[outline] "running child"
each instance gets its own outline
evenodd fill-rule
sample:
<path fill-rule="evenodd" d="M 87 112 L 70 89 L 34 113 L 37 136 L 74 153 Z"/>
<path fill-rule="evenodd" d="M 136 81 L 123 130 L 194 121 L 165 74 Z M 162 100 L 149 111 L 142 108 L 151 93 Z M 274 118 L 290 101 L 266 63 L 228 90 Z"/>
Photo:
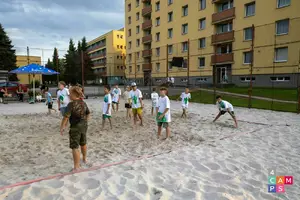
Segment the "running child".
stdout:
<path fill-rule="evenodd" d="M 142 93 L 138 88 L 137 90 L 137 86 L 135 82 L 134 81 L 131 85 L 132 87 L 132 91 L 130 93 L 130 97 L 132 101 L 131 106 L 132 106 L 132 110 L 134 117 L 134 125 L 136 125 L 137 120 L 138 116 L 142 124 L 139 125 L 143 126 L 143 116 L 142 118 L 143 108 L 144 106 L 142 98 L 143 98 Z"/>
<path fill-rule="evenodd" d="M 51 114 L 51 110 L 55 110 L 53 111 L 57 112 L 53 107 L 53 101 L 51 93 L 49 91 L 49 87 L 45 87 L 43 91 L 45 92 L 46 102 L 47 107 L 48 105 L 48 112 L 49 116 Z"/>
<path fill-rule="evenodd" d="M 130 93 L 131 89 L 129 85 L 128 87 L 127 85 L 126 90 L 123 94 L 123 97 L 125 101 L 125 107 L 127 111 L 126 117 L 128 121 L 128 119 L 131 119 L 131 114 L 132 116 L 131 111 L 132 113 L 131 108 L 131 102 Z"/>
<path fill-rule="evenodd" d="M 220 116 L 225 114 L 227 112 L 230 114 L 233 119 L 235 123 L 235 127 L 238 127 L 237 120 L 235 116 L 234 110 L 232 104 L 227 101 L 223 100 L 222 101 L 222 97 L 218 95 L 216 98 L 217 100 L 217 105 L 219 109 L 219 113 L 216 117 L 213 122 L 215 122 Z"/>
<path fill-rule="evenodd" d="M 181 99 L 182 106 L 183 112 L 181 118 L 185 117 L 186 119 L 187 117 L 187 111 L 189 103 L 189 101 L 191 98 L 191 94 L 189 92 L 189 88 L 185 88 L 185 92 L 183 92 L 179 98 L 178 99 L 178 100 Z"/>
<path fill-rule="evenodd" d="M 157 92 L 156 93 L 156 88 L 153 88 L 152 91 L 151 95 L 152 103 L 151 115 L 153 116 L 154 112 L 154 110 L 156 110 L 158 102 L 159 96 Z"/>
<path fill-rule="evenodd" d="M 105 87 L 104 85 L 104 91 L 105 95 L 104 98 L 103 107 L 102 124 L 102 128 L 103 130 L 105 125 L 105 121 L 107 118 L 110 124 L 111 130 L 112 128 L 111 116 L 112 100 L 110 92 L 110 86 L 106 85 Z"/>
<path fill-rule="evenodd" d="M 68 103 L 70 102 L 70 98 L 69 95 L 70 95 L 69 91 L 66 87 L 65 88 L 66 84 L 64 81 L 60 81 L 58 85 L 59 89 L 57 92 L 57 97 L 58 109 L 61 113 L 61 114 L 63 117 L 67 109 Z"/>
<path fill-rule="evenodd" d="M 171 121 L 170 105 L 170 101 L 167 95 L 167 89 L 165 88 L 161 88 L 160 91 L 160 96 L 158 102 L 158 104 L 156 110 L 157 117 L 158 133 L 158 138 L 161 136 L 162 128 L 165 128 L 166 130 L 166 138 L 169 138 L 170 136 L 170 129 L 169 124 Z"/>
<path fill-rule="evenodd" d="M 86 136 L 88 125 L 87 121 L 88 121 L 90 114 L 89 109 L 87 105 L 82 99 L 82 94 L 81 89 L 77 86 L 73 86 L 70 91 L 70 97 L 72 101 L 68 104 L 65 114 L 64 112 L 64 117 L 61 123 L 60 132 L 62 136 L 67 125 L 68 119 L 70 123 L 69 140 L 70 138 L 70 147 L 72 150 L 74 164 L 73 173 L 80 169 L 80 155 L 79 146 L 81 147 L 81 151 L 83 158 L 83 164 L 87 164 L 86 156 L 87 156 Z"/>
<path fill-rule="evenodd" d="M 121 89 L 117 86 L 119 85 L 115 85 L 115 89 L 114 87 L 112 94 L 113 94 L 112 104 L 114 112 L 115 111 L 117 111 L 118 111 L 119 107 L 120 98 L 121 94 Z M 116 110 L 115 109 L 115 103 L 116 105 Z"/>

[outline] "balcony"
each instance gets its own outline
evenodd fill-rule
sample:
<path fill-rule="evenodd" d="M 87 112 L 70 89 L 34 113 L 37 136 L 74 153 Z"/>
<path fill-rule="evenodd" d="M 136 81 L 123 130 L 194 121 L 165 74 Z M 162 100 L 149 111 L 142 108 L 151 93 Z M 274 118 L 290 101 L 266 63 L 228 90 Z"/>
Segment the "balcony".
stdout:
<path fill-rule="evenodd" d="M 143 71 L 151 71 L 152 69 L 152 64 L 150 63 L 146 63 L 144 64 L 143 65 Z"/>
<path fill-rule="evenodd" d="M 103 63 L 94 63 L 93 66 L 94 68 L 101 67 L 105 66 L 106 64 L 106 62 L 101 62 Z"/>
<path fill-rule="evenodd" d="M 152 10 L 152 6 L 150 5 L 151 6 L 147 6 L 142 9 L 142 16 L 146 16 L 150 14 L 151 14 Z"/>
<path fill-rule="evenodd" d="M 232 9 L 225 10 L 221 12 L 215 13 L 212 15 L 212 24 L 214 24 L 229 20 L 234 19 L 235 17 L 235 8 L 230 8 Z"/>
<path fill-rule="evenodd" d="M 142 29 L 145 30 L 150 29 L 152 26 L 152 20 L 145 20 L 145 21 L 142 25 Z"/>
<path fill-rule="evenodd" d="M 223 33 L 212 35 L 212 44 L 218 44 L 223 43 L 230 42 L 234 41 L 234 31 L 230 31 L 230 32 Z"/>
<path fill-rule="evenodd" d="M 101 58 L 106 56 L 106 53 L 101 53 L 101 54 L 90 56 L 90 59 L 94 59 Z"/>
<path fill-rule="evenodd" d="M 229 64 L 234 62 L 234 54 L 232 53 L 228 53 L 226 54 L 212 55 L 211 58 L 211 65 Z"/>
<path fill-rule="evenodd" d="M 88 52 L 94 51 L 95 50 L 106 46 L 105 42 L 104 44 L 97 45 L 91 48 L 88 48 Z"/>
<path fill-rule="evenodd" d="M 229 0 L 212 0 L 212 3 L 223 3 Z"/>
<path fill-rule="evenodd" d="M 151 0 L 143 0 L 143 3 L 147 3 L 152 1 Z"/>
<path fill-rule="evenodd" d="M 150 49 L 146 50 L 143 50 L 142 55 L 144 57 L 151 57 L 152 53 L 152 50 Z"/>
<path fill-rule="evenodd" d="M 151 34 L 146 36 L 145 35 L 142 39 L 142 42 L 145 43 L 151 43 L 152 41 L 152 35 Z"/>

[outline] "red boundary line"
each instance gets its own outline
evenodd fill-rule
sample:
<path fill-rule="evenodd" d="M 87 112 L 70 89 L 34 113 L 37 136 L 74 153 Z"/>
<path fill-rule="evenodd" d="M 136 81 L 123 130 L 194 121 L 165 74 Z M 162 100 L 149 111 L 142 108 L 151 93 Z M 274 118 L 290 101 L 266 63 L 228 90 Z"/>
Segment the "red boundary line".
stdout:
<path fill-rule="evenodd" d="M 91 171 L 103 168 L 105 168 L 122 164 L 135 161 L 140 160 L 147 158 L 155 157 L 156 156 L 161 154 L 155 154 L 153 155 L 147 155 L 136 158 L 113 163 L 100 165 L 101 166 L 96 166 L 86 169 L 79 170 L 75 172 L 63 173 L 55 175 L 37 179 L 21 182 L 2 187 L 0 187 L 0 191 L 7 189 L 25 185 L 28 185 L 33 183 L 56 178 L 61 178 L 65 176 L 79 173 L 84 172 Z M 218 139 L 218 140 L 222 140 L 233 137 L 238 135 L 247 134 L 251 134 L 263 128 L 259 128 L 257 129 L 247 133 L 237 133 L 229 135 L 223 137 Z"/>

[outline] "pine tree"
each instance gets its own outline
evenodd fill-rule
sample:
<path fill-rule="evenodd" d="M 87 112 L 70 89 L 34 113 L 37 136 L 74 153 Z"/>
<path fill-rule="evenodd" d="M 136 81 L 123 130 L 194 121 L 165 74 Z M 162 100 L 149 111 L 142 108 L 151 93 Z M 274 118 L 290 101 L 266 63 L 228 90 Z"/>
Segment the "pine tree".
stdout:
<path fill-rule="evenodd" d="M 15 51 L 13 48 L 14 46 L 10 43 L 12 43 L 0 22 L 0 70 L 6 70 L 10 71 L 16 68 L 16 58 Z M 9 80 L 12 81 L 18 81 L 18 79 L 16 75 L 15 74 L 11 74 L 10 76 L 9 74 Z"/>
<path fill-rule="evenodd" d="M 53 81 L 53 77 L 52 76 L 44 75 L 43 76 L 43 81 L 50 82 L 48 81 Z M 48 60 L 45 66 L 46 68 L 53 69 L 53 64 L 48 57 Z"/>
<path fill-rule="evenodd" d="M 68 83 L 76 84 L 78 81 L 79 74 L 78 63 L 78 54 L 75 47 L 74 43 L 72 39 L 70 39 L 69 44 L 69 48 L 66 55 L 65 56 L 65 66 L 64 81 Z"/>
<path fill-rule="evenodd" d="M 81 47 L 83 52 L 84 64 L 84 77 L 85 81 L 89 80 L 93 80 L 97 77 L 96 76 L 93 71 L 92 66 L 93 68 L 93 63 L 88 54 L 87 49 L 88 45 L 87 44 L 86 39 L 87 38 L 83 37 L 81 43 Z"/>

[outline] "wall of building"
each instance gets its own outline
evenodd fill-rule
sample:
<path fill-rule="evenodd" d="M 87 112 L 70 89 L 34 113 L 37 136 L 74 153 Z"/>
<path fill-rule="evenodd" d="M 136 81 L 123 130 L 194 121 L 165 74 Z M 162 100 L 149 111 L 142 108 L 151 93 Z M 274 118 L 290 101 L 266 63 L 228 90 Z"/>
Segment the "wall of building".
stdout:
<path fill-rule="evenodd" d="M 17 76 L 21 84 L 29 84 L 31 83 L 33 79 L 33 75 L 22 74 L 18 74 Z M 28 65 L 28 57 L 24 55 L 17 55 L 16 60 L 17 60 L 16 63 L 17 67 L 22 67 Z M 29 56 L 29 63 L 31 64 L 33 63 L 41 65 L 41 57 L 37 56 Z M 42 75 L 35 75 L 35 80 L 39 80 L 41 84 L 42 82 Z"/>
<path fill-rule="evenodd" d="M 244 41 L 244 28 L 255 26 L 254 51 L 253 75 L 257 77 L 255 85 L 260 86 L 271 86 L 275 84 L 269 78 L 276 76 L 290 76 L 290 81 L 275 83 L 284 87 L 295 87 L 294 74 L 299 72 L 300 36 L 300 12 L 299 14 L 300 1 L 291 0 L 291 4 L 287 7 L 277 8 L 277 0 L 259 1 L 255 1 L 255 15 L 250 17 L 245 17 L 245 4 L 252 2 L 252 0 L 242 0 L 240 1 L 234 0 L 235 16 L 232 21 L 234 34 L 234 39 L 232 43 L 233 61 L 231 65 L 231 82 L 238 85 L 246 85 L 241 81 L 241 77 L 250 76 L 250 64 L 244 64 L 244 52 L 251 51 L 252 41 Z M 175 1 L 170 5 L 165 1 L 160 0 L 160 11 L 155 11 L 155 5 L 157 1 L 152 1 L 152 11 L 151 15 L 152 25 L 151 31 L 152 37 L 151 47 L 152 51 L 151 61 L 152 65 L 152 78 L 157 79 L 169 76 L 172 76 L 179 80 L 183 77 L 188 77 L 187 69 L 173 67 L 173 69 L 167 71 L 167 64 L 171 61 L 173 56 L 187 58 L 187 52 L 182 52 L 182 42 L 189 41 L 189 75 L 192 77 L 205 78 L 213 75 L 213 67 L 211 61 L 211 56 L 214 55 L 214 47 L 212 44 L 212 35 L 216 33 L 216 26 L 212 24 L 212 15 L 217 12 L 217 5 L 210 0 L 206 0 L 206 8 L 201 11 L 199 1 Z M 136 0 L 125 0 L 125 14 L 126 42 L 128 48 L 130 41 L 132 47 L 127 49 L 127 55 L 126 64 L 127 68 L 126 75 L 129 78 L 143 78 L 144 74 L 141 66 L 145 62 L 141 55 L 144 48 L 142 41 L 144 34 L 142 27 L 143 20 L 142 11 L 144 5 L 142 0 L 137 8 L 136 4 Z M 284 19 L 289 19 L 289 32 L 285 35 L 276 35 L 276 21 Z M 285 62 L 274 62 L 275 52 L 275 48 L 288 47 L 288 60 Z M 206 26 L 204 30 L 199 30 L 199 19 L 206 18 Z M 206 44 L 205 48 L 199 48 L 198 38 L 206 38 Z M 199 67 L 198 57 L 205 57 L 205 67 Z M 188 16 L 182 16 L 182 7 L 188 4 Z M 188 34 L 182 34 L 182 24 L 188 23 Z M 173 45 L 173 51 L 172 55 L 167 55 L 167 45 Z M 168 38 L 168 29 L 173 27 L 173 38 Z M 173 11 L 173 21 L 168 22 L 168 13 Z M 160 17 L 160 25 L 156 27 L 156 18 Z M 141 39 L 141 44 L 138 48 L 136 44 L 137 39 Z M 160 40 L 156 42 L 156 33 L 160 33 Z M 136 26 L 140 26 L 140 33 L 136 34 Z M 136 13 L 140 12 L 140 18 L 136 21 Z M 160 48 L 160 55 L 156 55 L 156 48 Z M 206 84 L 211 84 L 212 78 L 206 80 Z M 131 11 L 128 11 L 128 4 L 131 4 Z M 128 32 L 131 28 L 131 36 L 128 36 Z M 131 24 L 129 24 L 129 17 L 131 17 Z"/>

